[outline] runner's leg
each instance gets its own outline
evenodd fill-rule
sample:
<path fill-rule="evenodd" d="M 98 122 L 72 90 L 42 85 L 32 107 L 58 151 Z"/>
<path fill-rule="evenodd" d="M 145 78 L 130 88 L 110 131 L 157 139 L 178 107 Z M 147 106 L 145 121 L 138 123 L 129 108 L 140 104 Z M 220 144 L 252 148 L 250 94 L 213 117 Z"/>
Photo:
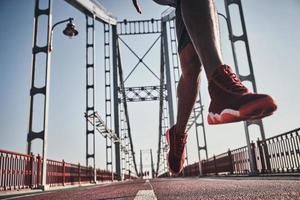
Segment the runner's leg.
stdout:
<path fill-rule="evenodd" d="M 215 6 L 213 0 L 181 0 L 181 12 L 185 26 L 187 30 L 192 41 L 196 51 L 204 66 L 205 71 L 208 79 L 209 80 L 216 68 L 220 67 L 223 62 L 220 46 L 220 41 L 217 16 Z"/>

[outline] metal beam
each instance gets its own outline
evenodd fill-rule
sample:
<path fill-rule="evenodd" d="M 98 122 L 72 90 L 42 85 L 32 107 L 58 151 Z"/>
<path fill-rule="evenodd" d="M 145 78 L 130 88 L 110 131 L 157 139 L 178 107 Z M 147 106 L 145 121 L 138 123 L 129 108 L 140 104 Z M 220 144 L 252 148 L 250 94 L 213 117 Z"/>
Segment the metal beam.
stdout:
<path fill-rule="evenodd" d="M 91 125 L 96 127 L 96 129 L 103 137 L 107 137 L 109 139 L 114 142 L 120 142 L 120 139 L 113 130 L 109 129 L 106 124 L 97 111 L 95 111 L 95 112 L 89 115 L 88 116 L 85 112 L 85 117 Z"/>
<path fill-rule="evenodd" d="M 124 101 L 123 103 L 125 118 L 127 126 L 127 132 L 129 139 L 130 147 L 132 155 L 134 168 L 136 172 L 137 175 L 138 173 L 137 167 L 136 163 L 135 154 L 133 146 L 133 142 L 132 140 L 130 123 L 129 118 L 128 110 L 127 101 Z M 122 66 L 120 54 L 120 52 L 118 40 L 116 40 L 116 46 L 117 66 L 115 66 L 119 69 L 117 70 L 119 73 L 119 78 L 121 91 L 124 91 L 120 94 L 124 97 L 122 98 L 125 99 L 125 92 L 124 87 L 125 89 L 124 83 Z"/>
<path fill-rule="evenodd" d="M 161 154 L 162 145 L 164 130 L 163 128 L 164 124 L 164 118 L 163 114 L 164 108 L 164 100 L 163 98 L 164 94 L 163 90 L 160 90 L 160 94 L 159 109 L 159 130 L 158 149 L 157 160 L 156 177 L 158 176 L 160 164 Z M 165 84 L 165 73 L 164 56 L 163 52 L 164 50 L 163 45 L 163 41 L 161 38 L 160 53 L 160 88 L 164 88 L 163 87 Z M 163 150 L 162 153 L 163 155 Z"/>
<path fill-rule="evenodd" d="M 118 57 L 117 40 L 118 40 L 117 33 L 117 28 L 115 24 L 113 27 L 112 25 L 112 45 L 113 65 L 113 98 L 114 118 L 114 130 L 118 137 L 120 136 L 120 135 L 119 113 L 118 92 L 118 65 L 119 65 L 118 61 Z M 120 145 L 119 143 L 115 143 L 115 169 L 117 174 L 117 178 L 119 181 L 121 177 L 120 158 Z"/>
<path fill-rule="evenodd" d="M 41 176 L 41 185 L 37 186 L 46 191 L 47 187 L 46 179 L 47 175 L 47 144 L 49 109 L 49 102 L 50 82 L 51 54 L 52 54 L 50 49 L 51 41 L 52 14 L 52 0 L 48 0 L 47 9 L 39 9 L 40 1 L 38 0 L 35 1 L 34 17 L 33 40 L 31 70 L 32 75 L 31 76 L 30 102 L 29 119 L 29 124 L 27 136 L 27 154 L 30 154 L 32 151 L 32 144 L 33 140 L 38 139 L 42 139 L 42 158 L 43 162 Z M 43 26 L 47 28 L 47 36 L 45 41 L 46 45 L 42 47 L 38 46 L 38 31 L 42 29 L 39 26 L 39 21 L 41 15 L 46 15 L 47 19 L 47 23 Z M 41 120 L 34 119 L 34 114 L 37 110 L 34 101 L 36 95 L 43 95 L 43 99 L 44 99 L 42 104 L 43 108 L 40 113 L 42 117 Z M 43 75 L 45 78 L 44 85 L 41 87 L 37 87 L 36 83 L 37 77 L 42 77 L 41 74 L 37 73 L 36 70 L 41 68 L 45 70 Z M 41 66 L 37 64 L 37 53 L 46 53 L 45 66 Z M 38 123 L 42 125 L 42 130 L 34 131 L 34 127 L 33 125 Z"/>
<path fill-rule="evenodd" d="M 171 7 L 167 9 L 162 13 L 162 16 L 161 21 L 164 22 L 165 22 L 175 19 L 176 15 L 175 9 Z"/>
<path fill-rule="evenodd" d="M 166 22 L 163 22 L 162 25 L 162 35 L 161 37 L 163 41 L 164 54 L 164 58 L 166 78 L 166 83 L 168 95 L 168 100 L 169 116 L 170 126 L 173 126 L 174 124 L 174 114 L 173 97 L 172 86 L 171 75 L 171 71 L 169 59 L 169 51 L 167 31 L 167 27 Z"/>
<path fill-rule="evenodd" d="M 120 102 L 124 102 L 125 100 L 128 102 L 134 102 L 147 101 L 151 101 L 160 100 L 160 98 L 166 99 L 167 95 L 167 90 L 166 92 L 165 85 L 162 89 L 161 86 L 144 86 L 140 87 L 128 87 L 124 88 L 124 91 L 126 95 L 126 99 L 122 98 L 118 98 Z M 163 90 L 163 95 L 164 96 L 160 97 L 160 91 Z M 122 94 L 123 90 L 121 88 L 119 89 Z"/>
<path fill-rule="evenodd" d="M 88 123 L 88 118 L 86 118 L 86 166 L 89 166 L 89 160 L 92 159 L 94 171 L 94 182 L 97 183 L 96 170 L 96 161 L 95 163 L 96 156 L 96 152 L 95 131 L 96 127 L 95 118 L 93 115 L 95 112 L 95 104 L 96 100 L 95 91 L 95 18 L 91 18 L 86 14 L 86 115 L 92 115 L 91 124 Z M 92 144 L 89 143 L 92 142 Z"/>
<path fill-rule="evenodd" d="M 87 15 L 91 17 L 95 16 L 95 19 L 98 21 L 107 23 L 112 25 L 116 25 L 117 23 L 117 19 L 103 7 L 100 3 L 95 0 L 64 0 L 68 3 L 73 6 L 80 11 Z"/>
<path fill-rule="evenodd" d="M 111 64 L 111 27 L 109 24 L 105 23 L 103 24 L 104 32 L 104 64 L 105 84 L 105 120 L 107 127 L 112 128 L 112 89 L 111 85 L 112 81 Z M 114 177 L 113 172 L 113 142 L 106 137 L 105 139 L 106 141 L 106 169 L 109 170 L 109 166 L 112 174 L 112 181 Z"/>
<path fill-rule="evenodd" d="M 119 27 L 118 31 L 118 35 L 130 35 L 149 34 L 154 34 L 161 33 L 161 20 L 159 19 L 153 19 L 153 18 L 149 20 L 136 20 L 132 21 L 124 20 L 120 22 L 118 22 Z"/>

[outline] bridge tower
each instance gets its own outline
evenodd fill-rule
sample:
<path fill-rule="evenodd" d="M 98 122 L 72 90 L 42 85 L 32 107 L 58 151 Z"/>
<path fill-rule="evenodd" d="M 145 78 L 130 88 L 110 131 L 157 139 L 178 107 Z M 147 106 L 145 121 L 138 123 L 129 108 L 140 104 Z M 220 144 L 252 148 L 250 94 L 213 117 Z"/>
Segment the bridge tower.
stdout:
<path fill-rule="evenodd" d="M 29 127 L 28 125 L 27 140 L 27 152 L 29 155 L 32 151 L 32 142 L 36 139 L 42 139 L 42 155 L 43 163 L 41 175 L 41 186 L 44 190 L 47 185 L 46 183 L 47 161 L 47 147 L 48 125 L 49 96 L 50 78 L 50 72 L 52 44 L 53 30 L 56 25 L 72 20 L 72 18 L 55 23 L 52 27 L 52 0 L 47 0 L 47 7 L 43 9 L 40 8 L 40 0 L 35 0 L 34 20 L 33 29 L 32 62 L 32 76 L 30 94 Z M 89 165 L 89 159 L 93 159 L 93 166 L 94 168 L 93 179 L 96 183 L 95 150 L 95 132 L 96 130 L 104 136 L 108 136 L 111 140 L 120 142 L 119 140 L 111 130 L 107 126 L 100 116 L 95 110 L 95 76 L 94 72 L 95 66 L 95 20 L 112 25 L 116 24 L 116 19 L 95 2 L 90 2 L 74 0 L 64 0 L 68 3 L 86 15 L 86 97 L 86 110 L 85 114 L 86 120 L 86 165 Z M 47 30 L 47 35 L 45 43 L 45 46 L 38 46 L 38 34 L 41 27 L 39 27 L 39 18 L 44 14 L 47 18 L 47 22 L 44 28 Z M 40 53 L 45 53 L 45 66 L 38 62 L 40 61 L 39 57 Z M 44 76 L 38 77 L 41 75 L 35 71 L 44 66 Z M 42 97 L 42 104 L 37 105 L 36 101 L 40 94 Z M 37 120 L 37 113 L 42 116 L 42 120 Z M 39 85 L 37 80 L 42 80 L 43 85 Z M 41 105 L 39 109 L 36 107 Z M 39 128 L 42 130 L 35 130 Z"/>
<path fill-rule="evenodd" d="M 43 161 L 42 172 L 41 179 L 42 187 L 46 187 L 46 173 L 47 147 L 48 128 L 48 124 L 49 96 L 50 77 L 51 55 L 51 49 L 50 51 L 52 20 L 52 1 L 48 0 L 47 8 L 43 9 L 40 9 L 40 0 L 35 0 L 34 21 L 33 41 L 32 52 L 32 76 L 30 94 L 30 103 L 29 120 L 29 124 L 27 136 L 27 154 L 30 154 L 32 151 L 32 144 L 33 140 L 38 139 L 42 140 L 42 155 Z M 45 46 L 40 47 L 38 40 L 38 33 L 41 28 L 38 26 L 40 17 L 44 15 L 47 17 L 47 26 L 42 28 L 47 29 L 47 39 L 45 42 L 44 40 Z M 42 116 L 41 125 L 41 130 L 34 130 L 38 127 L 37 125 L 38 121 L 34 116 L 37 112 L 35 100 L 37 100 L 38 95 L 43 95 L 43 99 L 42 108 L 40 108 Z M 38 86 L 36 82 L 38 79 L 38 73 L 35 72 L 39 67 L 44 67 L 45 74 L 44 78 L 40 77 L 39 80 L 43 80 L 44 84 L 42 86 Z M 44 66 L 37 64 L 40 53 L 46 53 L 45 61 L 46 65 Z"/>
<path fill-rule="evenodd" d="M 145 66 L 148 71 L 159 81 L 160 81 L 159 75 L 156 75 L 146 63 L 145 58 L 154 46 L 161 38 L 161 24 L 159 19 L 152 19 L 148 20 L 130 21 L 125 20 L 120 22 L 118 22 L 117 26 L 113 28 L 113 91 L 114 97 L 114 122 L 116 134 L 120 129 L 120 118 L 119 114 L 120 110 L 120 106 L 122 106 L 124 115 L 125 115 L 127 125 L 126 128 L 126 132 L 128 133 L 128 137 L 131 142 L 131 148 L 134 166 L 133 166 L 137 175 L 138 172 L 135 160 L 135 153 L 133 149 L 132 139 L 131 134 L 131 130 L 128 113 L 128 109 L 127 102 L 133 102 L 156 101 L 160 100 L 160 92 L 162 92 L 166 99 L 166 93 L 172 94 L 171 88 L 167 89 L 165 83 L 162 88 L 160 84 L 154 85 L 140 86 L 140 85 L 132 87 L 126 87 L 125 83 L 128 78 L 132 76 L 132 74 L 140 64 Z M 155 40 L 151 45 L 144 55 L 140 58 L 134 51 L 125 41 L 124 37 L 130 37 L 141 35 L 158 35 Z M 124 77 L 122 67 L 119 43 L 122 43 L 138 60 L 138 62 L 129 73 L 126 77 Z M 115 154 L 117 174 L 121 174 L 120 159 L 121 161 L 119 153 L 120 151 L 116 144 Z M 173 112 L 173 103 L 172 99 L 168 103 L 172 106 L 169 113 Z M 174 117 L 170 117 L 172 124 L 174 121 Z M 168 98 L 172 98 L 173 95 L 168 95 Z"/>
<path fill-rule="evenodd" d="M 232 49 L 233 58 L 236 72 L 242 82 L 247 81 L 251 83 L 252 87 L 254 93 L 257 93 L 256 81 L 255 80 L 253 67 L 250 50 L 246 27 L 243 10 L 242 8 L 242 4 L 241 0 L 224 0 L 225 4 L 226 17 L 222 15 L 226 21 L 228 27 L 229 37 Z M 252 154 L 250 139 L 250 133 L 249 126 L 253 125 L 257 125 L 259 128 L 262 140 L 266 140 L 262 119 L 252 121 L 245 121 L 244 126 L 248 151 L 249 158 L 250 162 L 250 174 L 255 175 L 257 170 L 256 168 L 255 161 Z M 245 48 L 249 70 L 250 71 L 248 75 L 242 75 L 239 68 L 238 57 L 236 49 L 236 44 L 243 43 L 243 47 Z M 234 6 L 237 6 L 241 24 L 242 31 L 242 35 L 235 35 L 234 32 L 231 19 L 232 9 L 229 8 Z M 270 170 L 270 163 L 267 158 L 266 164 L 267 170 Z M 268 153 L 266 146 L 264 146 L 264 151 Z"/>
<path fill-rule="evenodd" d="M 88 117 L 86 117 L 86 166 L 89 166 L 89 160 L 92 160 L 92 165 L 94 169 L 94 182 L 96 182 L 96 178 L 95 173 L 96 175 L 95 152 L 95 146 L 96 148 L 95 139 L 95 134 L 96 126 L 94 114 L 95 114 L 95 58 L 95 17 L 90 17 L 86 14 L 86 110 L 85 115 L 88 116 L 91 116 L 91 123 L 89 123 Z"/>

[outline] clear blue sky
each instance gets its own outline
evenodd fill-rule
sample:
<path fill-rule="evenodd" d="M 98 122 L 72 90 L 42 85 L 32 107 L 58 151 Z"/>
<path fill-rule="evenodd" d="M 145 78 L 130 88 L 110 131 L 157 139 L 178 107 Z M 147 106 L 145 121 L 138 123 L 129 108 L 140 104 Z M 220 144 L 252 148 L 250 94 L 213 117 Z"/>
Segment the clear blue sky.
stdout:
<path fill-rule="evenodd" d="M 299 117 L 300 109 L 299 101 L 300 69 L 299 51 L 300 43 L 300 2 L 296 0 L 256 0 L 248 1 L 244 0 L 243 5 L 258 91 L 272 95 L 278 103 L 278 110 L 274 115 L 263 120 L 267 137 L 300 127 Z M 60 26 L 55 29 L 53 47 L 51 79 L 51 90 L 49 120 L 49 142 L 48 157 L 54 159 L 85 163 L 85 122 L 83 113 L 85 112 L 85 16 L 62 0 L 55 0 L 53 4 L 53 23 L 69 17 L 74 17 L 79 33 L 78 37 L 70 40 L 60 33 L 65 26 Z M 34 1 L 0 0 L 0 90 L 1 94 L 0 103 L 1 107 L 0 122 L 0 148 L 24 153 L 26 148 L 26 141 L 29 111 L 29 94 L 31 75 L 31 53 Z M 158 102 L 150 103 L 131 103 L 129 107 L 133 139 L 137 156 L 140 149 L 152 148 L 156 159 L 158 131 Z M 232 124 L 217 126 L 208 126 L 205 120 L 209 155 L 225 152 L 229 148 L 233 149 L 245 145 L 245 140 L 243 123 Z M 120 20 L 127 19 L 142 19 L 159 18 L 162 11 L 167 8 L 156 4 L 148 0 L 141 0 L 143 11 L 142 16 L 137 14 L 131 4 L 131 0 L 102 0 L 101 3 Z M 103 33 L 102 24 L 96 23 L 96 57 L 97 67 L 96 71 L 97 97 L 96 108 L 104 117 Z M 159 83 L 140 65 L 130 80 L 125 84 L 129 86 L 148 85 L 155 85 Z M 124 38 L 141 57 L 157 36 L 146 37 Z M 223 56 L 226 62 L 232 64 L 231 51 L 225 24 L 221 19 L 222 45 Z M 122 46 L 121 50 L 125 76 L 138 61 Z M 104 139 L 97 134 L 97 165 L 104 169 L 105 153 Z M 152 67 L 155 72 L 159 73 L 159 47 L 158 44 L 145 60 Z M 195 134 L 191 130 L 189 138 L 188 148 L 191 162 L 197 161 Z M 209 101 L 205 77 L 202 73 L 202 84 L 203 98 L 206 118 Z M 257 127 L 251 127 L 251 139 L 255 141 L 258 136 Z M 40 152 L 41 146 L 39 141 L 34 141 L 34 153 Z M 217 0 L 218 11 L 224 13 L 223 1 Z M 241 66 L 245 63 L 242 55 L 240 61 Z M 44 32 L 40 31 L 40 38 L 42 41 Z M 242 68 L 241 72 L 247 74 L 247 69 Z M 236 32 L 240 32 L 238 26 L 234 26 Z M 34 125 L 38 129 L 40 125 Z M 43 74 L 41 70 L 37 72 Z"/>

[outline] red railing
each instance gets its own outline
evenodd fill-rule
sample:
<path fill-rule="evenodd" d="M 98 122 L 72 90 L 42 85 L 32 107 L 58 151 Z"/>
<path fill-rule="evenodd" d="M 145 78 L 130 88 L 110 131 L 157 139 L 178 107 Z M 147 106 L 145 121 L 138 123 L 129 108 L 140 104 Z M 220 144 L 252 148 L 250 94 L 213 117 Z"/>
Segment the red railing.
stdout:
<path fill-rule="evenodd" d="M 79 164 L 73 164 L 62 161 L 47 160 L 47 184 L 51 186 L 58 186 L 73 185 L 85 183 L 91 183 L 93 180 L 93 176 L 94 172 L 92 167 L 88 167 L 82 166 Z M 102 176 L 102 174 L 99 175 Z M 110 173 L 112 172 L 107 172 Z"/>
<path fill-rule="evenodd" d="M 300 173 L 300 135 L 299 137 L 300 128 L 294 130 L 263 140 L 258 140 L 256 144 L 252 142 L 251 145 L 251 149 L 253 157 L 255 173 L 261 174 L 268 173 Z M 246 146 L 233 150 L 229 150 L 225 153 L 212 157 L 206 160 L 201 161 L 202 171 L 203 175 L 232 174 L 249 174 L 250 170 L 250 160 L 247 146 Z M 193 164 L 185 167 L 183 175 L 186 176 L 199 176 L 199 167 L 197 162 Z M 164 173 L 158 177 L 167 177 L 169 173 Z"/>
<path fill-rule="evenodd" d="M 251 145 L 251 149 L 253 157 L 254 165 L 254 169 L 256 173 L 300 173 L 300 135 L 299 137 L 300 128 L 294 130 L 269 138 L 265 140 L 258 140 L 256 144 L 252 142 Z M 225 173 L 228 174 L 248 174 L 250 171 L 250 162 L 248 150 L 247 146 L 246 146 L 233 150 L 227 152 L 202 161 L 201 163 L 203 172 L 204 175 Z M 199 164 L 195 162 L 195 164 L 185 167 L 184 174 L 190 176 L 197 176 L 200 172 L 193 168 Z"/>
<path fill-rule="evenodd" d="M 192 164 L 185 167 L 183 171 L 183 175 L 186 176 L 195 176 L 199 175 L 199 164 L 198 162 L 193 164 Z"/>
<path fill-rule="evenodd" d="M 41 156 L 27 155 L 8 151 L 0 149 L 0 191 L 25 189 L 32 188 L 38 188 L 41 184 L 41 174 L 42 166 L 43 162 Z M 92 183 L 94 175 L 94 169 L 91 167 L 81 166 L 80 164 L 76 164 L 68 163 L 64 161 L 58 161 L 47 159 L 47 171 L 46 182 L 50 187 L 57 186 L 74 185 L 86 183 Z M 97 169 L 96 171 L 97 177 L 97 181 L 112 181 L 112 173 L 109 171 Z M 135 179 L 136 177 L 125 175 L 125 179 Z M 114 173 L 114 180 L 117 180 L 117 174 Z"/>
<path fill-rule="evenodd" d="M 32 187 L 36 184 L 35 179 L 35 178 L 37 174 L 33 172 L 33 170 L 36 166 L 36 164 L 33 158 L 34 157 L 30 155 L 20 154 L 13 152 L 2 150 L 0 150 L 0 190 L 8 190 L 23 189 L 27 188 Z"/>

